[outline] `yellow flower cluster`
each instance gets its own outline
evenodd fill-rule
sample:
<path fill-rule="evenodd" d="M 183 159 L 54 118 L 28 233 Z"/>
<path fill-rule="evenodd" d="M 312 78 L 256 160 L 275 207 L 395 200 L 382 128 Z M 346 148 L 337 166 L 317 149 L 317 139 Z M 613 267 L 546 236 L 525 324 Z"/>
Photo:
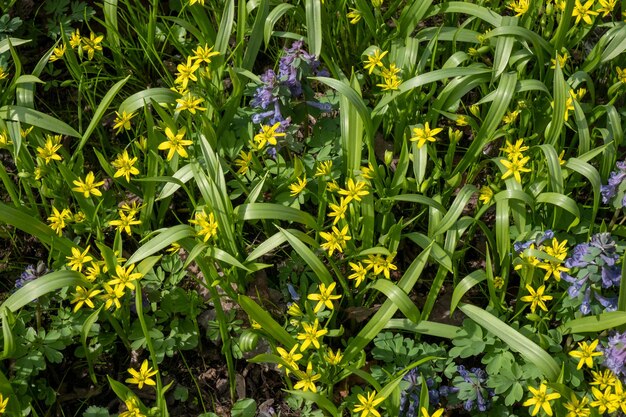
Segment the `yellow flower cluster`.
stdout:
<path fill-rule="evenodd" d="M 532 171 L 524 166 L 531 158 L 522 153 L 530 148 L 524 145 L 523 139 L 519 139 L 512 145 L 507 139 L 505 147 L 500 149 L 506 154 L 507 159 L 501 159 L 500 162 L 508 169 L 501 177 L 503 180 L 513 176 L 518 183 L 521 183 L 521 173 Z"/>
<path fill-rule="evenodd" d="M 389 91 L 398 90 L 401 83 L 401 78 L 397 75 L 400 73 L 400 69 L 392 62 L 387 68 L 382 60 L 388 53 L 388 51 L 381 51 L 380 49 L 376 49 L 372 55 L 367 55 L 367 61 L 364 62 L 364 69 L 368 70 L 368 73 L 371 75 L 375 69 L 380 68 L 380 74 L 383 79 L 383 83 L 376 85 L 382 88 L 383 91 Z"/>

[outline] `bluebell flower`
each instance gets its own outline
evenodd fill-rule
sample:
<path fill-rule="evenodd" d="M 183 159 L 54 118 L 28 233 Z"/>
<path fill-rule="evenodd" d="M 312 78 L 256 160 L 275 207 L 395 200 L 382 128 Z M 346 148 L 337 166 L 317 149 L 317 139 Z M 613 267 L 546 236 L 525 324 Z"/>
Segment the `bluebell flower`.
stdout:
<path fill-rule="evenodd" d="M 619 171 L 614 171 L 610 173 L 608 180 L 608 185 L 601 185 L 601 192 L 603 203 L 607 203 L 615 196 L 620 185 L 626 178 L 626 161 L 621 162 L 617 162 L 616 165 Z M 624 201 L 622 201 L 622 206 L 624 206 Z"/>
<path fill-rule="evenodd" d="M 621 282 L 621 271 L 619 267 L 615 265 L 610 266 L 602 266 L 601 273 L 602 280 L 601 284 L 603 288 L 619 287 Z"/>
<path fill-rule="evenodd" d="M 292 299 L 292 301 L 296 301 L 296 302 L 300 300 L 300 294 L 296 291 L 294 287 L 291 283 L 287 283 L 287 288 L 290 295 Z"/>
<path fill-rule="evenodd" d="M 587 315 L 591 312 L 590 297 L 591 293 L 591 289 L 587 288 L 584 294 L 583 300 L 581 305 L 580 307 L 580 311 L 583 315 Z"/>
<path fill-rule="evenodd" d="M 587 282 L 589 274 L 580 279 L 573 277 L 566 273 L 562 271 L 561 277 L 564 281 L 570 283 L 570 287 L 568 289 L 568 294 L 570 298 L 576 298 L 579 294 L 583 287 Z"/>
<path fill-rule="evenodd" d="M 608 338 L 608 343 L 606 347 L 602 348 L 598 347 L 598 350 L 603 351 L 604 360 L 603 365 L 611 370 L 615 375 L 622 376 L 626 376 L 626 333 L 620 333 L 616 332 Z"/>
<path fill-rule="evenodd" d="M 585 243 L 582 243 L 575 246 L 570 252 L 570 257 L 565 260 L 565 266 L 569 268 L 580 267 L 578 268 L 586 267 L 590 263 L 583 258 L 589 253 L 589 244 Z"/>
<path fill-rule="evenodd" d="M 594 298 L 605 308 L 605 312 L 609 312 L 616 311 L 617 309 L 617 305 L 618 297 L 604 297 L 600 295 L 596 292 L 594 292 Z"/>
<path fill-rule="evenodd" d="M 34 265 L 28 265 L 18 278 L 15 283 L 15 288 L 19 289 L 28 283 L 50 272 L 43 261 L 39 261 L 36 266 Z"/>
<path fill-rule="evenodd" d="M 470 384 L 474 392 L 473 396 L 465 400 L 464 405 L 465 410 L 471 411 L 475 408 L 482 412 L 486 411 L 490 405 L 488 397 L 494 396 L 493 390 L 488 390 L 485 385 L 487 380 L 487 374 L 482 368 L 475 367 L 468 371 L 463 365 L 459 365 L 456 370 L 462 378 L 464 382 Z"/>

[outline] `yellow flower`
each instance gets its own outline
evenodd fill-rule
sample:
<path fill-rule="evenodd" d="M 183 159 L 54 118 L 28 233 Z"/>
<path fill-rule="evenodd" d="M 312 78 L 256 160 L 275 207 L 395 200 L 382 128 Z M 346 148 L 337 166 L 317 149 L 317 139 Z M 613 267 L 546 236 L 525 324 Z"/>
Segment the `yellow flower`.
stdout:
<path fill-rule="evenodd" d="M 4 67 L 0 66 L 0 80 L 7 78 L 9 74 L 6 72 Z"/>
<path fill-rule="evenodd" d="M 540 286 L 536 291 L 529 285 L 526 285 L 526 288 L 530 295 L 526 296 L 520 298 L 521 301 L 531 303 L 531 312 L 534 313 L 538 305 L 543 311 L 548 311 L 547 307 L 543 301 L 553 300 L 553 296 L 543 295 L 545 290 L 545 285 Z"/>
<path fill-rule="evenodd" d="M 114 120 L 114 129 L 116 129 L 116 134 L 119 134 L 123 130 L 131 130 L 131 120 L 135 115 L 134 111 L 129 114 L 123 110 L 121 114 L 116 111 L 116 117 Z"/>
<path fill-rule="evenodd" d="M 252 163 L 253 157 L 251 152 L 246 153 L 245 151 L 241 150 L 239 154 L 240 158 L 239 158 L 234 161 L 235 165 L 239 167 L 237 171 L 237 173 L 244 175 L 248 172 L 249 168 Z"/>
<path fill-rule="evenodd" d="M 124 176 L 127 182 L 129 182 L 131 175 L 135 175 L 139 174 L 139 170 L 133 166 L 137 162 L 138 158 L 136 157 L 130 158 L 126 149 L 122 154 L 118 154 L 115 160 L 111 162 L 112 166 L 118 169 L 114 175 L 114 179 L 123 176 Z"/>
<path fill-rule="evenodd" d="M 553 238 L 551 242 L 551 246 L 544 247 L 545 252 L 549 255 L 557 258 L 564 261 L 567 256 L 567 240 L 559 242 L 557 238 Z"/>
<path fill-rule="evenodd" d="M 175 100 L 179 105 L 176 110 L 179 111 L 187 110 L 192 114 L 196 114 L 196 111 L 204 111 L 207 109 L 199 106 L 204 100 L 203 98 L 192 96 L 194 95 L 188 92 L 181 98 Z"/>
<path fill-rule="evenodd" d="M 549 262 L 543 262 L 536 264 L 540 268 L 546 270 L 546 273 L 544 277 L 544 281 L 548 279 L 552 274 L 557 282 L 561 280 L 561 272 L 567 272 L 571 269 L 562 266 L 561 262 L 547 261 Z"/>
<path fill-rule="evenodd" d="M 323 283 L 318 285 L 320 293 L 318 294 L 309 294 L 307 299 L 315 301 L 319 301 L 318 302 L 314 309 L 314 313 L 317 313 L 327 307 L 331 310 L 334 308 L 332 300 L 339 299 L 342 297 L 339 295 L 331 295 L 336 285 L 333 281 L 327 288 Z"/>
<path fill-rule="evenodd" d="M 357 395 L 358 400 L 359 404 L 354 407 L 353 412 L 356 413 L 361 413 L 360 417 L 366 417 L 370 415 L 377 417 L 381 417 L 380 413 L 376 410 L 376 406 L 381 403 L 384 399 L 384 397 L 376 397 L 376 391 L 372 391 L 367 393 L 367 397 L 360 394 Z"/>
<path fill-rule="evenodd" d="M 372 5 L 373 7 L 378 9 L 379 8 L 382 6 L 384 0 L 371 0 Z"/>
<path fill-rule="evenodd" d="M 564 404 L 564 407 L 568 410 L 568 414 L 564 417 L 586 417 L 590 416 L 590 410 L 588 406 L 589 400 L 586 396 L 583 396 L 581 400 L 579 401 L 574 393 L 572 393 L 570 401 Z"/>
<path fill-rule="evenodd" d="M 601 7 L 596 12 L 603 13 L 602 17 L 605 17 L 613 11 L 617 3 L 617 0 L 599 0 L 600 5 Z"/>
<path fill-rule="evenodd" d="M 103 41 L 104 37 L 103 35 L 97 36 L 92 31 L 89 38 L 84 37 L 82 40 L 83 42 L 83 49 L 87 52 L 89 60 L 92 60 L 96 51 L 102 51 L 102 46 L 99 44 Z"/>
<path fill-rule="evenodd" d="M 217 235 L 218 229 L 218 224 L 212 212 L 208 216 L 204 211 L 196 212 L 195 220 L 190 220 L 189 222 L 198 226 L 201 228 L 197 233 L 198 236 L 204 236 L 203 242 L 205 242 L 212 237 Z"/>
<path fill-rule="evenodd" d="M 425 407 L 421 407 L 421 417 L 441 417 L 444 411 L 444 409 L 442 408 L 434 412 L 432 415 L 428 413 L 428 411 Z"/>
<path fill-rule="evenodd" d="M 393 75 L 394 76 L 385 77 L 384 79 L 384 83 L 378 84 L 375 85 L 379 87 L 384 91 L 391 91 L 398 90 L 401 83 L 401 81 L 397 76 Z"/>
<path fill-rule="evenodd" d="M 188 154 L 184 146 L 188 146 L 192 144 L 192 140 L 185 140 L 184 137 L 186 132 L 186 128 L 182 127 L 176 134 L 168 127 L 166 127 L 165 132 L 167 140 L 159 144 L 158 149 L 161 150 L 168 150 L 167 161 L 170 161 L 176 153 L 182 157 L 187 158 Z"/>
<path fill-rule="evenodd" d="M 413 128 L 412 132 L 413 134 L 409 141 L 417 142 L 417 148 L 421 148 L 426 142 L 436 142 L 436 135 L 440 133 L 444 128 L 438 128 L 430 129 L 427 121 L 423 127 L 417 127 Z"/>
<path fill-rule="evenodd" d="M 516 159 L 523 158 L 523 152 L 529 149 L 529 147 L 524 145 L 523 139 L 520 139 L 515 142 L 515 144 L 511 144 L 507 139 L 505 148 L 500 148 L 500 150 L 504 152 L 509 160 L 512 161 Z"/>
<path fill-rule="evenodd" d="M 46 219 L 50 222 L 50 226 L 60 237 L 62 234 L 62 230 L 66 227 L 65 220 L 70 218 L 71 214 L 70 210 L 66 208 L 59 212 L 56 207 L 52 207 L 53 213 Z"/>
<path fill-rule="evenodd" d="M 483 202 L 483 204 L 487 204 L 490 202 L 493 197 L 493 190 L 488 186 L 485 186 L 481 187 L 479 191 L 480 191 L 479 200 Z"/>
<path fill-rule="evenodd" d="M 523 406 L 534 406 L 530 416 L 534 416 L 538 414 L 541 407 L 548 416 L 552 416 L 553 412 L 551 408 L 550 401 L 561 397 L 560 393 L 547 393 L 547 387 L 543 382 L 538 389 L 529 386 L 528 389 L 534 395 L 523 403 Z"/>
<path fill-rule="evenodd" d="M 354 199 L 356 201 L 361 201 L 361 197 L 369 194 L 369 191 L 366 190 L 367 184 L 363 181 L 358 181 L 356 184 L 353 179 L 350 177 L 346 183 L 346 189 L 339 189 L 338 194 L 346 196 L 345 203 L 347 204 Z"/>
<path fill-rule="evenodd" d="M 330 202 L 328 207 L 332 210 L 328 215 L 330 217 L 334 217 L 333 226 L 337 224 L 340 219 L 345 219 L 345 215 L 348 205 L 343 197 L 341 197 L 339 206 Z"/>
<path fill-rule="evenodd" d="M 293 197 L 298 196 L 306 187 L 307 183 L 306 176 L 302 178 L 298 178 L 298 181 L 289 185 L 289 188 L 291 191 L 290 195 Z"/>
<path fill-rule="evenodd" d="M 390 279 L 390 270 L 397 270 L 397 266 L 392 263 L 395 256 L 395 254 L 388 255 L 385 259 L 379 254 L 375 255 L 368 255 L 368 259 L 364 261 L 367 265 L 367 269 L 373 269 L 374 275 L 384 274 L 385 278 Z"/>
<path fill-rule="evenodd" d="M 557 60 L 558 59 L 559 66 L 562 70 L 564 68 L 566 64 L 568 59 L 568 55 L 567 52 L 564 52 L 563 55 L 558 54 L 556 55 L 556 59 L 551 59 L 551 69 L 555 69 Z"/>
<path fill-rule="evenodd" d="M 177 77 L 175 80 L 175 84 L 180 84 L 183 89 L 186 89 L 188 84 L 189 80 L 197 81 L 197 77 L 195 76 L 195 72 L 199 67 L 199 62 L 193 62 L 193 57 L 189 56 L 186 64 L 182 63 L 177 66 L 178 73 L 176 73 Z"/>
<path fill-rule="evenodd" d="M 47 165 L 51 160 L 61 161 L 62 157 L 56 153 L 61 147 L 62 145 L 59 143 L 61 138 L 60 135 L 56 136 L 46 135 L 46 141 L 43 148 L 37 146 L 36 150 L 38 153 L 38 157 L 42 158 Z"/>
<path fill-rule="evenodd" d="M 8 397 L 4 398 L 2 394 L 0 392 L 0 415 L 4 414 L 6 412 L 6 408 L 10 397 Z"/>
<path fill-rule="evenodd" d="M 133 215 L 133 216 L 139 212 L 142 206 L 139 205 L 137 201 L 131 201 L 130 204 L 125 202 L 121 205 L 120 210 L 129 215 Z"/>
<path fill-rule="evenodd" d="M 599 15 L 597 11 L 590 10 L 593 6 L 594 0 L 589 0 L 583 5 L 580 0 L 576 0 L 574 8 L 572 12 L 572 17 L 576 17 L 575 24 L 579 23 L 581 19 L 587 24 L 590 25 L 592 24 L 591 16 Z"/>
<path fill-rule="evenodd" d="M 599 340 L 595 339 L 591 344 L 587 344 L 587 342 L 579 342 L 578 345 L 580 350 L 569 351 L 569 355 L 573 357 L 580 359 L 577 368 L 579 370 L 585 365 L 590 368 L 593 368 L 593 357 L 598 356 L 602 356 L 602 352 L 596 350 Z"/>
<path fill-rule="evenodd" d="M 332 165 L 332 161 L 328 160 L 330 161 L 327 161 L 319 162 L 316 169 L 315 177 L 325 176 L 327 175 L 331 175 Z"/>
<path fill-rule="evenodd" d="M 72 49 L 74 49 L 80 46 L 82 41 L 82 37 L 81 37 L 79 29 L 76 29 L 72 34 L 69 40 L 70 45 Z"/>
<path fill-rule="evenodd" d="M 457 126 L 465 126 L 469 125 L 469 120 L 467 116 L 463 115 L 458 115 L 455 122 Z"/>
<path fill-rule="evenodd" d="M 131 233 L 131 225 L 140 225 L 142 221 L 134 219 L 135 213 L 126 214 L 120 210 L 119 212 L 120 220 L 113 220 L 109 221 L 109 226 L 117 226 L 119 232 L 125 231 L 130 237 Z"/>
<path fill-rule="evenodd" d="M 626 69 L 621 69 L 620 67 L 616 67 L 617 75 L 619 81 L 626 84 Z"/>
<path fill-rule="evenodd" d="M 514 123 L 517 119 L 521 111 L 517 109 L 513 111 L 507 111 L 507 114 L 503 117 L 502 121 L 506 124 L 510 124 Z"/>
<path fill-rule="evenodd" d="M 590 403 L 591 406 L 597 408 L 600 415 L 605 414 L 608 410 L 608 413 L 612 413 L 618 410 L 620 406 L 620 399 L 618 395 L 612 393 L 612 387 L 607 387 L 603 392 L 596 388 L 597 387 L 592 387 L 591 389 L 593 397 L 596 399 Z"/>
<path fill-rule="evenodd" d="M 515 16 L 520 16 L 524 14 L 528 11 L 529 7 L 529 0 L 515 0 L 510 2 L 506 7 L 516 13 Z"/>
<path fill-rule="evenodd" d="M 205 0 L 189 0 L 189 5 L 193 5 L 197 3 L 203 6 L 204 6 L 204 4 Z"/>
<path fill-rule="evenodd" d="M 120 265 L 116 265 L 115 270 L 116 270 L 112 280 L 107 281 L 109 285 L 117 285 L 117 289 L 118 288 L 124 289 L 126 287 L 131 290 L 135 290 L 135 285 L 133 282 L 143 277 L 143 274 L 138 272 L 132 273 L 132 272 L 135 267 L 134 263 L 127 267 L 129 268 L 125 268 Z"/>
<path fill-rule="evenodd" d="M 120 413 L 118 417 L 146 417 L 141 411 L 140 407 L 139 409 L 138 399 L 134 397 L 131 397 L 124 401 L 126 406 L 128 410 L 124 412 Z"/>
<path fill-rule="evenodd" d="M 369 69 L 369 74 L 371 74 L 377 66 L 379 67 L 383 67 L 382 59 L 389 51 L 383 51 L 382 54 L 380 49 L 377 49 L 373 55 L 368 55 L 367 60 L 364 64 L 364 69 Z"/>
<path fill-rule="evenodd" d="M 591 373 L 594 379 L 589 385 L 599 385 L 599 388 L 602 390 L 609 386 L 615 386 L 617 382 L 617 379 L 614 373 L 611 370 L 607 369 L 603 372 L 599 372 L 591 371 Z"/>
<path fill-rule="evenodd" d="M 329 256 L 331 256 L 335 250 L 342 252 L 346 244 L 346 241 L 351 240 L 351 237 L 347 235 L 348 231 L 348 225 L 345 225 L 341 231 L 335 226 L 332 226 L 332 233 L 324 232 L 320 232 L 320 236 L 326 240 L 326 242 L 320 245 L 321 247 L 329 252 Z"/>
<path fill-rule="evenodd" d="M 262 125 L 259 133 L 255 135 L 253 139 L 257 145 L 257 149 L 261 149 L 268 143 L 274 147 L 277 143 L 277 138 L 286 136 L 286 134 L 282 132 L 275 132 L 282 125 L 278 122 L 271 126 L 267 125 Z"/>
<path fill-rule="evenodd" d="M 105 283 L 103 287 L 106 293 L 101 296 L 105 303 L 105 309 L 109 309 L 111 306 L 115 305 L 116 309 L 122 308 L 121 307 L 120 299 L 124 296 L 124 287 L 116 286 L 115 288 Z"/>
<path fill-rule="evenodd" d="M 304 333 L 298 333 L 296 338 L 303 341 L 300 347 L 300 352 L 305 351 L 312 343 L 315 348 L 319 349 L 320 345 L 319 338 L 328 333 L 328 329 L 322 329 L 318 330 L 319 322 L 317 317 L 312 325 L 306 322 L 302 322 Z"/>
<path fill-rule="evenodd" d="M 213 51 L 213 47 L 209 47 L 207 43 L 203 47 L 199 45 L 193 52 L 195 54 L 191 57 L 196 60 L 196 63 L 200 63 L 204 62 L 210 65 L 212 57 L 220 55 L 220 53 L 216 51 Z"/>
<path fill-rule="evenodd" d="M 96 188 L 103 185 L 105 181 L 95 182 L 95 178 L 94 173 L 90 171 L 86 176 L 84 182 L 79 178 L 78 180 L 74 180 L 73 184 L 77 186 L 77 187 L 72 188 L 72 190 L 83 194 L 86 199 L 92 194 L 96 196 L 102 196 L 102 193 Z"/>
<path fill-rule="evenodd" d="M 80 272 L 82 272 L 83 264 L 93 260 L 93 259 L 88 253 L 91 245 L 88 245 L 84 252 L 81 252 L 80 249 L 73 247 L 71 248 L 72 256 L 68 256 L 66 257 L 69 261 L 67 265 L 73 270 Z"/>
<path fill-rule="evenodd" d="M 341 361 L 343 359 L 343 355 L 341 353 L 341 349 L 338 349 L 336 353 L 334 353 L 330 347 L 325 355 L 324 355 L 327 362 L 332 365 L 338 365 Z"/>
<path fill-rule="evenodd" d="M 0 147 L 7 147 L 7 146 L 12 144 L 12 142 L 9 137 L 7 132 L 5 131 L 0 131 Z"/>
<path fill-rule="evenodd" d="M 357 289 L 365 278 L 367 273 L 367 268 L 366 268 L 359 262 L 355 263 L 349 262 L 349 265 L 353 272 L 352 274 L 348 276 L 348 279 L 354 279 L 355 281 L 355 286 Z"/>
<path fill-rule="evenodd" d="M 70 303 L 77 303 L 72 311 L 77 312 L 83 305 L 87 305 L 88 307 L 93 309 L 95 306 L 91 298 L 92 298 L 101 293 L 102 291 L 93 289 L 89 290 L 83 287 L 78 286 L 75 291 L 74 298 Z"/>
<path fill-rule="evenodd" d="M 374 178 L 374 171 L 373 167 L 370 162 L 367 166 L 361 166 L 360 169 L 361 176 L 363 179 L 370 180 Z"/>
<path fill-rule="evenodd" d="M 138 372 L 132 368 L 128 368 L 128 373 L 131 374 L 132 378 L 128 378 L 125 382 L 128 383 L 137 384 L 139 389 L 142 389 L 144 385 L 154 386 L 156 383 L 151 377 L 157 374 L 158 370 L 152 370 L 147 360 L 144 360 Z"/>
<path fill-rule="evenodd" d="M 520 173 L 525 172 L 531 172 L 531 169 L 525 168 L 525 164 L 530 160 L 530 157 L 523 158 L 518 158 L 512 161 L 501 159 L 500 161 L 508 170 L 500 177 L 504 180 L 513 175 L 515 179 L 518 183 L 521 183 L 521 177 Z"/>
<path fill-rule="evenodd" d="M 298 366 L 297 361 L 302 359 L 303 355 L 299 353 L 296 353 L 299 346 L 299 344 L 295 344 L 288 353 L 285 349 L 281 347 L 277 347 L 276 349 L 281 358 L 290 366 L 285 369 L 285 373 L 289 374 L 290 370 L 297 370 Z M 279 368 L 283 367 L 283 365 L 279 363 L 277 367 Z"/>
<path fill-rule="evenodd" d="M 49 62 L 54 62 L 62 58 L 63 57 L 66 50 L 66 46 L 64 45 L 60 45 L 62 46 L 56 47 L 54 48 L 53 53 L 49 58 Z"/>
<path fill-rule="evenodd" d="M 294 389 L 299 390 L 301 389 L 304 393 L 309 390 L 313 392 L 317 392 L 315 382 L 321 378 L 321 374 L 313 374 L 312 364 L 309 360 L 307 367 L 306 372 L 298 370 L 293 371 L 300 380 L 294 385 Z"/>
<path fill-rule="evenodd" d="M 85 277 L 88 281 L 93 282 L 99 277 L 101 273 L 101 269 L 99 264 L 96 262 L 92 261 L 90 266 L 86 269 Z"/>
<path fill-rule="evenodd" d="M 350 21 L 351 24 L 357 24 L 361 19 L 362 15 L 360 11 L 356 9 L 350 7 L 349 11 L 346 16 L 348 19 L 352 19 Z"/>

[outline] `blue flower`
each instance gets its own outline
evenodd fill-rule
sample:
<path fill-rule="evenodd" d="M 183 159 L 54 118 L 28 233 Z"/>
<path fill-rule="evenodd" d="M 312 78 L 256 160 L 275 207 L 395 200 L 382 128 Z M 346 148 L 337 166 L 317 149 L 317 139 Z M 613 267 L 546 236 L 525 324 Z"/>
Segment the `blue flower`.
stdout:
<path fill-rule="evenodd" d="M 608 368 L 614 373 L 619 376 L 626 376 L 626 333 L 617 333 L 617 332 L 608 338 L 608 345 L 604 348 L 598 347 L 598 350 L 603 351 L 604 359 L 603 365 Z"/>
<path fill-rule="evenodd" d="M 39 261 L 36 266 L 34 265 L 28 265 L 18 278 L 15 283 L 15 288 L 19 289 L 28 283 L 42 276 L 47 274 L 49 271 L 45 265 L 44 261 Z"/>

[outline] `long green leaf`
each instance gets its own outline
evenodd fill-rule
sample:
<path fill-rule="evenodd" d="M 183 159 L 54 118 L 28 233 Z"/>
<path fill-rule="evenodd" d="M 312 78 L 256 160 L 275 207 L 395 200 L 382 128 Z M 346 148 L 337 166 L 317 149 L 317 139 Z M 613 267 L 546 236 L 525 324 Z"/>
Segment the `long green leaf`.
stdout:
<path fill-rule="evenodd" d="M 483 281 L 487 279 L 487 277 L 484 270 L 480 269 L 482 270 L 477 270 L 471 273 L 464 278 L 455 286 L 451 299 L 450 314 L 452 314 L 455 310 L 464 295 L 472 288 L 476 285 Z"/>
<path fill-rule="evenodd" d="M 309 51 L 314 55 L 319 57 L 322 50 L 322 33 L 321 4 L 320 0 L 305 0 L 305 10 L 307 30 L 307 36 Z"/>
<path fill-rule="evenodd" d="M 382 279 L 378 279 L 367 287 L 372 288 L 384 293 L 387 299 L 392 301 L 408 319 L 416 323 L 420 322 L 420 313 L 417 307 L 404 291 L 403 291 L 395 284 L 388 280 Z"/>
<path fill-rule="evenodd" d="M 143 107 L 152 103 L 157 103 L 160 105 L 176 104 L 176 99 L 180 98 L 180 94 L 167 88 L 151 88 L 136 93 L 125 99 L 119 106 L 119 112 L 123 112 L 132 113 Z"/>
<path fill-rule="evenodd" d="M 564 323 L 558 328 L 563 334 L 598 333 L 605 330 L 617 328 L 626 324 L 626 312 L 622 311 L 614 311 L 612 312 L 607 312 L 596 315 L 571 320 Z"/>
<path fill-rule="evenodd" d="M 45 130 L 73 137 L 80 137 L 81 135 L 70 126 L 67 124 L 57 119 L 46 114 L 30 108 L 24 107 L 7 105 L 0 108 L 0 118 L 9 121 L 18 121 L 25 124 L 35 126 Z"/>
<path fill-rule="evenodd" d="M 315 230 L 319 227 L 315 218 L 306 212 L 294 208 L 272 203 L 250 203 L 248 204 L 243 204 L 235 208 L 234 214 L 237 219 L 246 221 L 263 219 L 291 221 L 303 224 Z"/>
<path fill-rule="evenodd" d="M 470 184 L 466 184 L 461 190 L 451 205 L 451 207 L 439 223 L 436 228 L 432 233 L 432 238 L 443 233 L 450 229 L 459 218 L 472 195 L 478 191 L 476 187 Z"/>
<path fill-rule="evenodd" d="M 161 231 L 157 233 L 157 235 L 145 243 L 136 250 L 127 261 L 127 264 L 131 264 L 136 263 L 182 239 L 195 236 L 195 231 L 191 226 L 185 225 L 178 225 Z"/>
<path fill-rule="evenodd" d="M 93 115 L 90 123 L 84 133 L 75 151 L 73 160 L 75 156 L 80 154 L 80 151 L 84 146 L 91 135 L 100 124 L 101 120 L 107 111 L 111 103 L 127 81 L 132 77 L 129 74 L 127 77 L 119 81 L 105 94 Z"/>
<path fill-rule="evenodd" d="M 298 342 L 274 320 L 267 311 L 250 298 L 244 295 L 239 295 L 238 302 L 244 311 L 253 319 L 260 324 L 262 329 L 274 338 L 278 342 L 289 350 Z"/>
<path fill-rule="evenodd" d="M 559 366 L 552 356 L 531 340 L 490 313 L 478 307 L 468 304 L 460 304 L 459 308 L 471 319 L 507 344 L 512 350 L 521 354 L 526 360 L 530 364 L 534 365 L 549 381 L 555 381 L 558 377 L 560 370 Z"/>
<path fill-rule="evenodd" d="M 345 351 L 343 360 L 347 363 L 358 355 L 365 347 L 368 343 L 376 337 L 396 312 L 398 308 L 391 300 L 386 300 L 381 307 L 347 346 Z M 411 290 L 419 278 L 427 262 L 430 252 L 430 246 L 420 254 L 411 264 L 399 282 L 397 286 L 407 294 Z"/>
<path fill-rule="evenodd" d="M 415 323 L 407 319 L 390 319 L 384 326 L 385 329 L 393 329 L 428 335 L 435 337 L 439 337 L 449 339 L 454 339 L 457 335 L 457 334 L 461 329 L 456 326 L 431 321 L 423 320 L 418 323 Z"/>
<path fill-rule="evenodd" d="M 47 274 L 33 281 L 29 282 L 6 299 L 0 306 L 0 311 L 7 307 L 10 311 L 14 312 L 38 298 L 46 294 L 57 290 L 61 288 L 72 286 L 86 286 L 91 285 L 85 279 L 83 275 L 78 272 L 69 270 L 62 270 Z"/>
<path fill-rule="evenodd" d="M 333 278 L 328 270 L 317 256 L 313 252 L 310 248 L 306 246 L 303 242 L 291 233 L 284 229 L 278 228 L 300 257 L 309 265 L 319 280 L 327 286 L 334 282 Z"/>

